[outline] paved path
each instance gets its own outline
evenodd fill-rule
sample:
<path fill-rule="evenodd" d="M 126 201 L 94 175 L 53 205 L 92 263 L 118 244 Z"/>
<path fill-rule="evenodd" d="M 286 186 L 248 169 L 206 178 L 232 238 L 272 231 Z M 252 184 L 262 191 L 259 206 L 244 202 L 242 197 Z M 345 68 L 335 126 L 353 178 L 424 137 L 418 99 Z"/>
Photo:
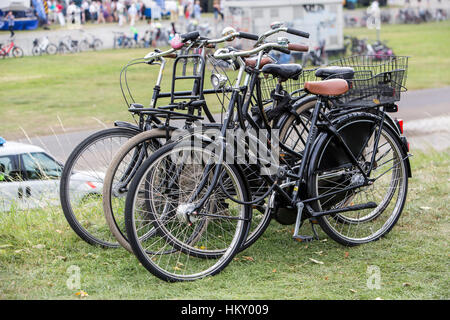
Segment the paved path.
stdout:
<path fill-rule="evenodd" d="M 40 39 L 45 36 L 49 37 L 50 42 L 57 45 L 61 39 L 70 35 L 73 40 L 80 40 L 84 38 L 83 32 L 78 29 L 67 27 L 63 28 L 56 26 L 48 30 L 16 31 L 15 43 L 24 50 L 24 55 L 32 55 L 33 40 L 37 38 Z M 99 38 L 103 41 L 103 45 L 102 49 L 109 49 L 113 48 L 114 40 L 114 32 L 124 32 L 130 36 L 132 35 L 129 24 L 126 24 L 121 27 L 116 23 L 109 23 L 107 24 L 88 24 L 85 28 L 82 24 L 81 28 L 85 33 L 92 34 Z M 213 35 L 221 31 L 223 27 L 221 23 L 216 25 L 213 18 L 206 17 L 201 19 L 201 24 L 208 23 Z M 145 21 L 139 21 L 136 25 L 139 34 L 139 38 L 141 38 L 146 30 L 150 29 L 150 27 Z M 181 33 L 185 32 L 186 24 L 184 19 L 180 19 L 176 24 L 176 30 Z M 7 43 L 9 38 L 9 31 L 7 32 L 0 32 L 0 43 Z M 161 23 L 163 27 L 168 28 L 170 27 L 170 20 L 163 20 Z"/>
<path fill-rule="evenodd" d="M 450 87 L 442 88 L 410 91 L 403 94 L 398 113 L 391 114 L 391 116 L 404 119 L 405 123 L 404 128 L 411 145 L 411 149 L 425 149 L 431 147 L 435 149 L 440 150 L 450 147 Z M 44 147 L 58 159 L 64 162 L 74 147 L 80 142 L 95 131 L 102 129 L 100 126 L 89 130 L 37 137 L 30 137 L 31 143 Z M 27 138 L 19 140 L 23 142 L 29 142 Z M 217 113 L 216 117 L 220 122 L 220 115 Z"/>

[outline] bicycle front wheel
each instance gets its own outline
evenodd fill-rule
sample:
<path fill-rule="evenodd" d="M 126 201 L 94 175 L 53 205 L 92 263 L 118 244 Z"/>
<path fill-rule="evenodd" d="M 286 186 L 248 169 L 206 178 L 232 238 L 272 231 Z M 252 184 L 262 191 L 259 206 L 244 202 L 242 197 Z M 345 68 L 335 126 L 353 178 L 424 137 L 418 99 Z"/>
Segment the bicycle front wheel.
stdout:
<path fill-rule="evenodd" d="M 102 198 L 103 180 L 108 167 L 117 150 L 127 141 L 140 131 L 127 128 L 111 128 L 96 132 L 81 142 L 72 152 L 67 160 L 62 173 L 60 187 L 60 198 L 63 211 L 68 223 L 78 236 L 88 243 L 94 245 L 99 245 L 105 247 L 119 247 L 118 243 L 110 232 L 103 213 Z"/>
<path fill-rule="evenodd" d="M 152 129 L 154 130 L 145 131 L 135 136 L 125 143 L 117 152 L 115 156 L 112 160 L 105 176 L 103 191 L 103 209 L 106 220 L 112 233 L 120 244 L 127 250 L 133 252 L 126 235 L 124 216 L 125 199 L 129 189 L 129 185 L 140 165 L 156 150 L 164 144 L 166 136 L 166 131 L 162 129 Z"/>
<path fill-rule="evenodd" d="M 242 177 L 236 166 L 225 163 L 220 167 L 221 184 L 214 187 L 212 192 L 202 207 L 196 212 L 190 211 L 202 197 L 210 185 L 218 157 L 209 150 L 196 146 L 187 146 L 182 143 L 172 143 L 156 151 L 139 169 L 130 186 L 126 201 L 125 216 L 127 235 L 134 253 L 145 268 L 159 278 L 169 282 L 194 280 L 217 274 L 227 266 L 238 251 L 248 232 L 250 213 L 249 207 L 235 203 L 227 198 L 221 188 L 226 188 L 227 193 L 242 201 L 249 201 L 249 194 Z M 204 188 L 198 188 L 202 184 Z"/>

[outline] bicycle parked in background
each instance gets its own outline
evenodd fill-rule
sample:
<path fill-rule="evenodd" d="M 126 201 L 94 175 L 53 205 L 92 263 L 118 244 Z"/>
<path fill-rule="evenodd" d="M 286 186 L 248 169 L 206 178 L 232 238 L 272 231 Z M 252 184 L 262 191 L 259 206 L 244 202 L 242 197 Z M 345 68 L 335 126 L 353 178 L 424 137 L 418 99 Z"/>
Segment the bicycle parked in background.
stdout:
<path fill-rule="evenodd" d="M 13 40 L 13 38 L 10 38 L 10 43 L 5 46 L 2 45 L 4 44 L 0 44 L 0 56 L 3 58 L 7 58 L 5 57 L 11 56 L 15 58 L 19 58 L 23 57 L 23 51 L 20 47 L 16 46 Z"/>
<path fill-rule="evenodd" d="M 103 41 L 94 35 L 90 33 L 85 32 L 84 30 L 80 30 L 83 34 L 83 39 L 80 41 L 79 46 L 81 51 L 86 51 L 90 49 L 91 49 L 95 51 L 100 49 L 103 45 Z"/>
<path fill-rule="evenodd" d="M 34 39 L 33 43 L 32 54 L 35 56 L 45 54 L 53 55 L 57 53 L 58 52 L 58 48 L 55 44 L 51 43 L 50 42 L 47 36 L 46 36 L 39 40 L 38 38 Z"/>
<path fill-rule="evenodd" d="M 74 53 L 79 51 L 78 45 L 78 41 L 71 38 L 71 36 L 66 36 L 60 40 L 58 46 L 58 53 L 64 54 L 67 53 Z"/>

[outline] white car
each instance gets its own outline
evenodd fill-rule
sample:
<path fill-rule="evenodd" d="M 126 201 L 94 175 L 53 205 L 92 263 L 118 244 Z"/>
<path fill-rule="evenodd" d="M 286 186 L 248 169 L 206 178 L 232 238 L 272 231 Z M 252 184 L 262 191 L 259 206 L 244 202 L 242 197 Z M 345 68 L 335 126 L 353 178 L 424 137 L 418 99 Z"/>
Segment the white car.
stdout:
<path fill-rule="evenodd" d="M 41 148 L 33 145 L 9 141 L 0 137 L 0 211 L 10 211 L 13 209 L 17 209 L 21 210 L 26 209 L 36 208 L 59 204 L 59 183 L 63 165 L 56 160 Z M 99 175 L 98 173 L 92 174 L 88 172 L 77 172 L 72 175 L 70 183 L 71 192 L 74 191 L 80 201 L 85 197 L 93 194 L 97 194 L 101 195 L 103 184 L 103 174 Z"/>

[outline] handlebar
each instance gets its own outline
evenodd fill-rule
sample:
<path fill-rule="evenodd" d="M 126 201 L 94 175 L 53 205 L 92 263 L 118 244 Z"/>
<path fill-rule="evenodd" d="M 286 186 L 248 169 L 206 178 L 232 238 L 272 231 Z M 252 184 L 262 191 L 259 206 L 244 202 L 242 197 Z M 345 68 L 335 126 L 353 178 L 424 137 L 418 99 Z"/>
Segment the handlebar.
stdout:
<path fill-rule="evenodd" d="M 304 52 L 308 51 L 309 47 L 305 45 L 297 44 L 288 44 L 270 43 L 266 43 L 250 50 L 244 51 L 238 51 L 224 52 L 223 49 L 220 49 L 214 53 L 214 57 L 218 59 L 224 59 L 222 60 L 232 59 L 238 57 L 245 57 L 253 55 L 261 51 L 266 50 L 270 50 L 272 49 L 288 54 L 292 53 L 289 51 L 295 51 Z"/>
<path fill-rule="evenodd" d="M 242 32 L 232 32 L 220 38 L 216 39 L 200 39 L 203 43 L 204 46 L 209 47 L 214 47 L 215 44 L 224 42 L 232 40 L 237 37 L 239 38 L 243 38 L 251 40 L 258 40 L 259 38 L 258 36 L 250 33 Z M 146 55 L 143 59 L 149 60 L 149 59 L 153 60 L 157 59 L 161 57 L 174 57 L 173 53 L 183 46 L 178 47 L 176 49 L 172 48 L 164 52 L 151 52 Z M 180 35 L 181 41 L 183 43 L 190 41 L 198 40 L 200 36 L 198 31 L 191 32 Z"/>
<path fill-rule="evenodd" d="M 289 43 L 287 48 L 292 51 L 305 52 L 307 52 L 309 50 L 309 46 L 300 44 Z"/>
<path fill-rule="evenodd" d="M 286 31 L 287 33 L 295 35 L 306 38 L 309 38 L 310 36 L 310 34 L 306 32 L 301 31 L 296 29 L 291 28 L 287 28 Z"/>
<path fill-rule="evenodd" d="M 259 38 L 259 36 L 254 34 L 243 32 L 237 32 L 239 33 L 238 37 L 241 38 L 257 41 Z"/>
<path fill-rule="evenodd" d="M 281 23 L 280 22 L 279 26 L 268 31 L 261 35 L 255 45 L 255 47 L 259 45 L 264 42 L 266 38 L 276 33 L 281 32 L 285 32 L 302 37 L 307 38 L 309 38 L 310 34 L 293 28 L 283 27 Z"/>
<path fill-rule="evenodd" d="M 285 48 L 273 48 L 274 50 L 287 54 L 291 54 L 291 51 L 289 49 Z"/>

